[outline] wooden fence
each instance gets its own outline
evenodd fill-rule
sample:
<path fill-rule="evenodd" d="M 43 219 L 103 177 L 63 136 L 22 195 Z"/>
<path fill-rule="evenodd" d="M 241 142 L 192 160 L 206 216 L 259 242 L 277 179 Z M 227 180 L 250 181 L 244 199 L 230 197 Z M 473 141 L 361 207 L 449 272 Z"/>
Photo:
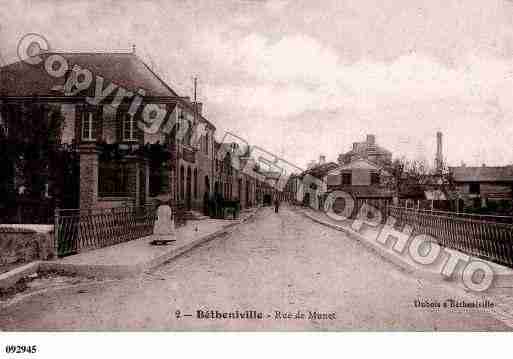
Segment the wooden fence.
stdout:
<path fill-rule="evenodd" d="M 413 227 L 414 234 L 426 234 L 435 238 L 441 246 L 455 249 L 468 254 L 513 267 L 513 223 L 499 223 L 506 220 L 502 218 L 491 218 L 495 216 L 480 216 L 458 213 L 417 210 L 401 207 L 389 206 L 389 215 L 396 219 L 396 224 L 401 225 L 407 224 Z"/>
<path fill-rule="evenodd" d="M 156 210 L 155 206 L 143 206 L 141 207 L 120 207 L 116 208 L 83 210 L 77 209 L 55 209 L 55 234 L 57 251 L 59 256 L 64 256 L 77 253 L 86 250 L 104 247 L 132 240 L 153 234 L 153 229 L 156 218 Z"/>

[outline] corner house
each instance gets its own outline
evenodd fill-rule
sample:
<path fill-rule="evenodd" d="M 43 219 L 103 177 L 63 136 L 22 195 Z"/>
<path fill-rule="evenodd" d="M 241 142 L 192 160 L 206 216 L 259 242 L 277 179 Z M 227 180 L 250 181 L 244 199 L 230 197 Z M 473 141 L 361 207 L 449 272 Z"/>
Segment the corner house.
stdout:
<path fill-rule="evenodd" d="M 76 151 L 80 164 L 78 174 L 80 184 L 74 206 L 82 209 L 124 206 L 138 206 L 151 203 L 157 197 L 170 198 L 175 201 L 182 201 L 188 208 L 200 208 L 204 192 L 210 192 L 214 157 L 213 139 L 215 127 L 202 116 L 202 105 L 180 96 L 133 52 L 124 53 L 64 53 L 46 52 L 40 55 L 41 61 L 37 66 L 20 61 L 0 68 L 0 111 L 3 121 L 16 130 L 16 126 L 22 126 L 31 106 L 42 108 L 47 120 L 58 112 L 62 121 L 59 134 L 59 143 Z"/>

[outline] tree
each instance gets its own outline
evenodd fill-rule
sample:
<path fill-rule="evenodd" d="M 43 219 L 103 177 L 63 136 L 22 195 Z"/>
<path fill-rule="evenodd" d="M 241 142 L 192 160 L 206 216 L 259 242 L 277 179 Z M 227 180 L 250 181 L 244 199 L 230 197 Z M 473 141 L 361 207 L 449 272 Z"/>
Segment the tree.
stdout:
<path fill-rule="evenodd" d="M 7 169 L 0 179 L 0 188 L 11 196 L 16 194 L 22 184 L 26 189 L 25 196 L 33 198 L 42 198 L 46 193 L 46 185 L 57 177 L 57 167 L 62 165 L 62 156 L 56 155 L 60 150 L 60 143 L 61 129 L 64 119 L 59 106 L 53 106 L 36 102 L 26 103 L 5 104 L 2 109 L 3 119 L 8 129 L 7 133 L 3 130 L 0 139 L 0 145 L 2 149 L 1 159 Z M 16 188 L 13 187 L 16 182 Z"/>
<path fill-rule="evenodd" d="M 387 169 L 392 175 L 388 183 L 384 184 L 393 190 L 398 198 L 400 193 L 408 188 L 410 189 L 418 190 L 422 185 L 426 185 L 430 181 L 431 175 L 430 169 L 425 161 L 419 160 L 408 160 L 405 156 L 395 159 Z"/>

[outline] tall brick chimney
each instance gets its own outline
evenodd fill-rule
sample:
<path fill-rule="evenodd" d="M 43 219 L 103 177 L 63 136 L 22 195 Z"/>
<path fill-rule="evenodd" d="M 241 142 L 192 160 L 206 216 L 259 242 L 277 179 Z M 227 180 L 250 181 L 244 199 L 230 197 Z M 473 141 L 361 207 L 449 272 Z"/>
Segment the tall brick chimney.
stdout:
<path fill-rule="evenodd" d="M 438 131 L 437 134 L 437 148 L 435 161 L 437 171 L 441 171 L 443 167 L 443 156 L 442 137 L 442 132 Z"/>
<path fill-rule="evenodd" d="M 375 136 L 376 135 L 368 134 L 366 138 L 366 142 L 368 146 L 374 146 L 375 144 Z"/>
<path fill-rule="evenodd" d="M 326 159 L 325 155 L 320 155 L 319 160 L 319 165 L 322 165 L 326 163 Z"/>

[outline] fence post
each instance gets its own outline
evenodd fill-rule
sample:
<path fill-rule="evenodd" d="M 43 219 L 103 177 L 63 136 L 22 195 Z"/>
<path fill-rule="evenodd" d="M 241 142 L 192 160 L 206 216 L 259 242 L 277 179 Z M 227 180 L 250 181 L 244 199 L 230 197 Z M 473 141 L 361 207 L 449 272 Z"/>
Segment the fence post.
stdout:
<path fill-rule="evenodd" d="M 59 246 L 59 211 L 60 211 L 58 207 L 56 207 L 54 211 L 54 253 L 55 257 L 57 257 L 59 253 L 58 254 Z"/>

